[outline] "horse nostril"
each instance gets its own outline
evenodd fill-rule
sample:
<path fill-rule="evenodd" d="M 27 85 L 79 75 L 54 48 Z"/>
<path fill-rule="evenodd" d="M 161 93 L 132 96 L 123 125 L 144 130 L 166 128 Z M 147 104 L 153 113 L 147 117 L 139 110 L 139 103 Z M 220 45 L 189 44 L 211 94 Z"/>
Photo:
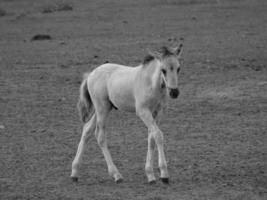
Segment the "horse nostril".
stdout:
<path fill-rule="evenodd" d="M 179 94 L 179 90 L 176 88 L 174 89 L 170 89 L 170 96 L 173 98 L 177 98 Z"/>

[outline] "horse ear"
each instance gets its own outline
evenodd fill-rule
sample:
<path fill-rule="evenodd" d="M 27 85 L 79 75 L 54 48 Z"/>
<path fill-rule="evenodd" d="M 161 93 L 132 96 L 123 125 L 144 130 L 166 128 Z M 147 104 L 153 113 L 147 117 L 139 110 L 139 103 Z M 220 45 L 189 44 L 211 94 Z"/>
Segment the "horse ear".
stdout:
<path fill-rule="evenodd" d="M 164 46 L 160 48 L 159 52 L 162 56 L 163 57 L 173 55 L 173 53 L 168 47 Z"/>
<path fill-rule="evenodd" d="M 179 58 L 182 52 L 183 44 L 180 44 L 179 46 L 175 48 L 175 53 Z"/>

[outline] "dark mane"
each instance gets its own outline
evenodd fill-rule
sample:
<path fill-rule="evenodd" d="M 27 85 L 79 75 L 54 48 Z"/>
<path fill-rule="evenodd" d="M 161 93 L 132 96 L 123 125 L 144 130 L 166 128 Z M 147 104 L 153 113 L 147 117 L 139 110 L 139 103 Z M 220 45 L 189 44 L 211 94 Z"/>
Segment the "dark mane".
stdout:
<path fill-rule="evenodd" d="M 155 59 L 155 57 L 153 55 L 149 54 L 145 56 L 143 60 L 142 64 L 145 65 L 149 63 Z"/>
<path fill-rule="evenodd" d="M 160 58 L 162 58 L 170 56 L 176 55 L 174 51 L 172 51 L 174 50 L 165 46 L 162 46 L 157 52 L 157 56 L 158 54 Z M 149 54 L 145 56 L 142 63 L 143 65 L 147 65 L 148 64 L 152 61 L 156 59 L 156 57 L 154 56 L 155 55 Z"/>
<path fill-rule="evenodd" d="M 172 56 L 176 54 L 172 51 L 172 50 L 165 46 L 164 46 L 160 48 L 159 51 L 159 52 L 162 56 L 163 57 Z"/>

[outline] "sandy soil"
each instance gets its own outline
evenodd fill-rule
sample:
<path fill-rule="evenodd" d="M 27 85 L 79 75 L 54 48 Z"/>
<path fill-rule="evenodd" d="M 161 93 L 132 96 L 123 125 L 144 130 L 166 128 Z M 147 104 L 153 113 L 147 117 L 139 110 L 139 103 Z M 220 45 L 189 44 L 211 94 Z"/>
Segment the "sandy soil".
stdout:
<path fill-rule="evenodd" d="M 267 199 L 267 82 L 267 25 L 267 3 L 263 0 L 154 0 L 142 1 L 118 0 L 85 1 L 79 0 L 68 1 L 0 0 L 0 173 L 0 199 L 99 199 L 143 199 L 147 200 L 184 199 L 214 199 L 259 200 Z M 79 86 L 83 72 L 89 70 L 106 61 L 134 66 L 139 64 L 148 49 L 154 50 L 163 45 L 171 44 L 174 37 L 183 40 L 184 48 L 180 83 L 181 97 L 176 101 L 169 101 L 169 107 L 160 125 L 166 137 L 166 151 L 171 177 L 170 185 L 165 185 L 159 181 L 154 185 L 147 185 L 144 170 L 146 151 L 146 129 L 140 120 L 133 114 L 118 112 L 112 112 L 108 125 L 109 135 L 109 146 L 115 162 L 126 180 L 120 184 L 115 184 L 108 175 L 105 162 L 95 140 L 89 142 L 83 164 L 80 181 L 76 184 L 69 179 L 71 162 L 74 157 L 81 133 L 81 124 L 78 118 L 76 107 Z M 50 34 L 52 40 L 34 41 L 30 39 L 37 34 Z"/>

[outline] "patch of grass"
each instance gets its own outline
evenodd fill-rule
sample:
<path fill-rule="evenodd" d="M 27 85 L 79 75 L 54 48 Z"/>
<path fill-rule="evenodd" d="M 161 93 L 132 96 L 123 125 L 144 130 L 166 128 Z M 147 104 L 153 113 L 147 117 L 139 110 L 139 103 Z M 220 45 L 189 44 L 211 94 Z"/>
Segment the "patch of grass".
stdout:
<path fill-rule="evenodd" d="M 204 4 L 210 4 L 217 3 L 221 0 L 160 0 L 158 3 L 158 4 L 163 5 L 189 5 Z"/>
<path fill-rule="evenodd" d="M 6 15 L 7 13 L 4 9 L 0 8 L 0 17 L 2 17 Z"/>
<path fill-rule="evenodd" d="M 46 14 L 47 13 L 61 12 L 64 11 L 72 11 L 73 9 L 73 5 L 72 5 L 68 3 L 63 2 L 60 2 L 56 3 L 52 5 L 48 5 L 42 8 L 41 12 Z"/>

